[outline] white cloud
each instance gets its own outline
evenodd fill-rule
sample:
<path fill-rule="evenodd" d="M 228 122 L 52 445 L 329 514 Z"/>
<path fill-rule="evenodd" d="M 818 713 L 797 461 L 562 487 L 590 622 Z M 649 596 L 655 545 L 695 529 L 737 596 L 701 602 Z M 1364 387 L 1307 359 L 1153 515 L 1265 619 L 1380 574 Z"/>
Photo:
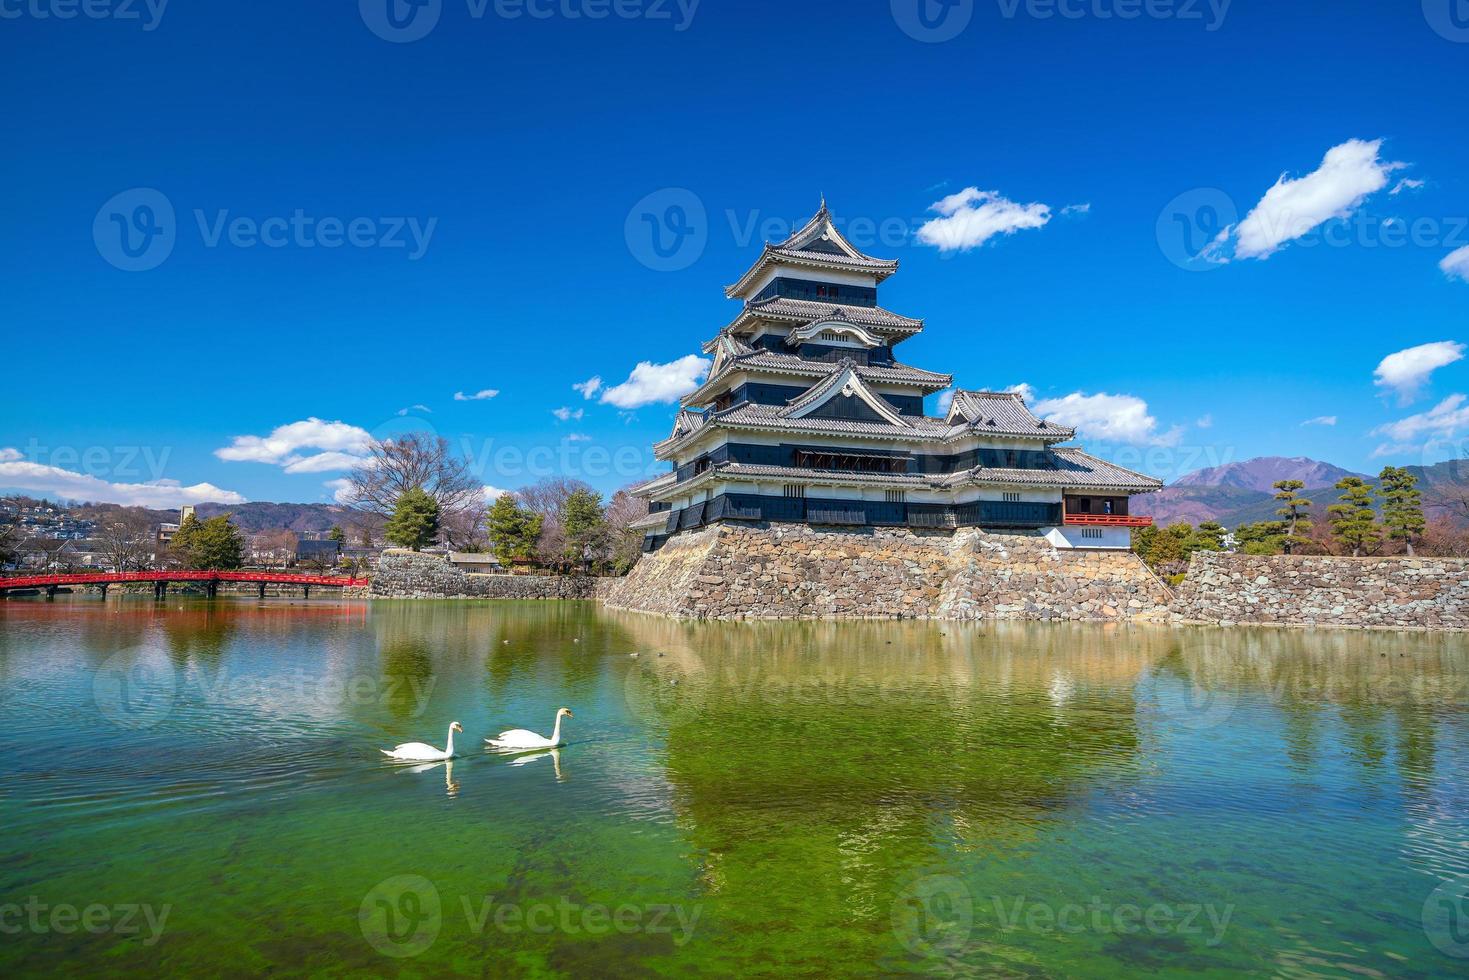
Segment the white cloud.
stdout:
<path fill-rule="evenodd" d="M 512 492 L 510 491 L 486 485 L 483 489 L 483 493 L 486 503 L 494 503 L 499 497 Z"/>
<path fill-rule="evenodd" d="M 1063 217 L 1075 215 L 1086 215 L 1090 213 L 1091 207 L 1091 203 L 1083 203 L 1068 205 L 1062 208 L 1060 213 Z"/>
<path fill-rule="evenodd" d="M 1307 420 L 1301 423 L 1302 426 L 1308 426 L 1317 425 L 1330 427 L 1338 425 L 1338 417 L 1333 415 L 1331 416 L 1321 416 Z"/>
<path fill-rule="evenodd" d="M 454 400 L 459 402 L 489 400 L 498 396 L 501 392 L 496 389 L 484 389 L 472 394 L 467 394 L 461 391 L 455 393 Z"/>
<path fill-rule="evenodd" d="M 302 456 L 302 450 L 317 450 L 322 452 L 355 456 L 365 454 L 373 439 L 366 430 L 338 421 L 324 421 L 315 417 L 278 427 L 266 436 L 235 436 L 229 446 L 216 450 L 215 454 L 220 460 L 268 463 L 287 467 L 309 463 L 315 456 Z M 315 472 L 308 468 L 300 472 Z"/>
<path fill-rule="evenodd" d="M 627 381 L 602 391 L 600 402 L 624 409 L 634 409 L 654 403 L 672 403 L 696 389 L 706 376 L 711 364 L 710 360 L 691 354 L 672 362 L 661 364 L 643 361 L 634 368 Z"/>
<path fill-rule="evenodd" d="M 936 408 L 939 416 L 947 416 L 957 389 L 949 388 L 939 393 Z"/>
<path fill-rule="evenodd" d="M 1211 258 L 1228 261 L 1223 251 L 1232 236 L 1235 240 L 1234 258 L 1267 258 L 1289 242 L 1301 237 L 1330 220 L 1349 218 L 1370 195 L 1383 189 L 1389 183 L 1389 174 L 1408 165 L 1380 159 L 1381 140 L 1368 141 L 1353 139 L 1328 150 L 1319 169 L 1294 180 L 1283 174 L 1242 222 L 1222 231 L 1209 251 Z"/>
<path fill-rule="evenodd" d="M 285 461 L 283 467 L 284 472 L 289 474 L 330 472 L 351 469 L 366 462 L 369 458 L 336 451 L 331 451 L 304 457 L 294 458 Z"/>
<path fill-rule="evenodd" d="M 997 235 L 1008 235 L 1023 229 L 1041 228 L 1051 220 L 1051 207 L 1042 203 L 1018 204 L 993 191 L 981 191 L 972 186 L 935 202 L 929 209 L 942 215 L 925 223 L 918 230 L 917 237 L 920 242 L 936 247 L 942 252 L 957 250 L 965 251 L 981 245 Z"/>
<path fill-rule="evenodd" d="M 400 417 L 405 417 L 415 411 L 431 415 L 432 411 L 428 406 L 421 404 L 415 404 L 401 409 L 396 413 Z"/>
<path fill-rule="evenodd" d="M 1469 407 L 1465 407 L 1466 395 L 1453 393 L 1430 410 L 1373 429 L 1371 434 L 1386 437 L 1400 443 L 1410 443 L 1424 438 L 1437 439 L 1452 439 L 1461 431 L 1469 427 Z M 1388 448 L 1379 446 L 1379 450 Z"/>
<path fill-rule="evenodd" d="M 561 421 L 566 422 L 566 421 L 581 420 L 584 416 L 586 410 L 578 408 L 574 410 L 564 406 L 559 408 L 552 410 L 552 414 Z"/>
<path fill-rule="evenodd" d="M 1028 405 L 1035 401 L 1036 397 L 1036 393 L 1032 386 L 1023 382 L 1004 389 L 1005 392 L 1019 394 Z"/>
<path fill-rule="evenodd" d="M 1086 437 L 1104 441 L 1143 445 L 1169 446 L 1177 443 L 1183 432 L 1180 426 L 1159 434 L 1157 419 L 1150 414 L 1147 402 L 1134 396 L 1102 393 L 1091 395 L 1076 392 L 1063 397 L 1039 401 L 1033 407 L 1035 413 L 1050 421 L 1075 428 Z"/>
<path fill-rule="evenodd" d="M 1384 358 L 1374 371 L 1375 385 L 1397 392 L 1401 404 L 1411 403 L 1428 381 L 1434 370 L 1464 359 L 1465 344 L 1452 341 L 1440 341 L 1417 346 L 1393 353 Z"/>
<path fill-rule="evenodd" d="M 566 436 L 566 440 L 569 442 L 588 442 L 593 441 L 593 437 L 580 433 L 573 433 Z"/>
<path fill-rule="evenodd" d="M 573 384 L 573 389 L 581 393 L 585 399 L 590 399 L 600 391 L 603 386 L 603 382 L 600 376 L 594 376 L 584 382 Z"/>
<path fill-rule="evenodd" d="M 172 510 L 182 505 L 209 502 L 228 504 L 245 503 L 246 497 L 204 482 L 186 487 L 173 480 L 162 480 L 145 483 L 112 483 L 93 476 L 48 465 L 24 461 L 15 449 L 0 449 L 0 486 L 81 501 L 101 502 Z"/>
<path fill-rule="evenodd" d="M 1452 279 L 1456 278 L 1469 283 L 1469 246 L 1464 246 L 1451 253 L 1440 262 L 1439 266 L 1446 276 Z"/>
<path fill-rule="evenodd" d="M 333 491 L 333 500 L 340 504 L 347 504 L 351 503 L 350 481 L 346 479 L 335 479 L 327 481 L 323 484 L 327 489 Z"/>
<path fill-rule="evenodd" d="M 1212 414 L 1207 414 L 1195 421 L 1195 426 L 1200 429 L 1211 429 L 1214 423 Z"/>
<path fill-rule="evenodd" d="M 1393 189 L 1389 192 L 1390 196 L 1396 196 L 1405 190 L 1413 190 L 1420 189 L 1425 186 L 1425 181 L 1411 178 L 1402 178 Z"/>

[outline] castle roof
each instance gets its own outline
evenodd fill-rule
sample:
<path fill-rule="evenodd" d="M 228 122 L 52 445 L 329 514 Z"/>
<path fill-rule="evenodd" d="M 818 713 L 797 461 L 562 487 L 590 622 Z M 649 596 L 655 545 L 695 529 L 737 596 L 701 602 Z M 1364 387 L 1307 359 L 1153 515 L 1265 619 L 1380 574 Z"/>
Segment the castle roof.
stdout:
<path fill-rule="evenodd" d="M 771 264 L 791 265 L 829 271 L 847 271 L 871 274 L 880 282 L 898 269 L 898 261 L 880 259 L 863 253 L 850 243 L 837 229 L 823 199 L 820 210 L 803 226 L 782 242 L 765 244 L 761 255 L 741 279 L 725 289 L 728 298 L 735 298 L 745 293 Z"/>
<path fill-rule="evenodd" d="M 755 322 L 768 321 L 804 325 L 827 319 L 843 318 L 856 325 L 897 337 L 906 337 L 922 332 L 924 320 L 905 317 L 880 307 L 845 306 L 833 303 L 776 296 L 754 302 L 747 302 L 743 310 L 722 332 L 738 333 L 748 330 Z"/>
<path fill-rule="evenodd" d="M 981 430 L 1003 435 L 1036 436 L 1059 442 L 1071 439 L 1075 434 L 1074 429 L 1040 419 L 1032 413 L 1019 393 L 959 390 L 954 393 L 946 418 L 950 425 L 968 423 Z"/>

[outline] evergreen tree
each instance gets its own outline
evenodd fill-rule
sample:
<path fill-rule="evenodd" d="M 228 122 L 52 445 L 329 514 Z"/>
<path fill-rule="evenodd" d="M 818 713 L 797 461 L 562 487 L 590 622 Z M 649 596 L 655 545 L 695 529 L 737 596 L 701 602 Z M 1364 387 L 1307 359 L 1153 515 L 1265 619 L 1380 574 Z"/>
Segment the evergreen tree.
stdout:
<path fill-rule="evenodd" d="M 588 560 L 605 543 L 606 523 L 600 495 L 590 490 L 578 489 L 567 498 L 563 511 L 563 522 L 566 543 L 565 556 L 573 562 Z"/>
<path fill-rule="evenodd" d="M 1333 537 L 1345 548 L 1350 548 L 1353 557 L 1360 557 L 1363 551 L 1378 545 L 1382 534 L 1375 521 L 1372 489 L 1360 477 L 1344 477 L 1334 486 L 1343 492 L 1338 503 L 1328 507 Z"/>
<path fill-rule="evenodd" d="M 1252 524 L 1241 524 L 1234 529 L 1234 536 L 1237 548 L 1240 552 L 1250 555 L 1275 555 L 1284 552 L 1286 526 L 1283 522 L 1273 521 L 1265 521 Z"/>
<path fill-rule="evenodd" d="M 1222 525 L 1214 521 L 1207 521 L 1200 524 L 1194 532 L 1189 547 L 1190 551 L 1203 551 L 1218 552 L 1223 551 L 1225 530 Z"/>
<path fill-rule="evenodd" d="M 340 525 L 334 525 L 330 530 L 328 534 L 328 538 L 336 543 L 340 546 L 345 544 L 346 540 L 346 533 Z"/>
<path fill-rule="evenodd" d="M 171 542 L 172 551 L 184 567 L 197 570 L 229 570 L 241 568 L 244 559 L 245 543 L 242 533 L 230 520 L 231 514 L 224 514 L 201 522 L 191 514 L 181 525 Z"/>
<path fill-rule="evenodd" d="M 1388 466 L 1381 471 L 1379 487 L 1383 502 L 1383 522 L 1391 539 L 1402 541 L 1409 556 L 1415 555 L 1414 543 L 1427 527 L 1421 505 L 1421 494 L 1417 487 L 1417 478 L 1405 468 Z"/>
<path fill-rule="evenodd" d="M 438 535 L 440 510 L 437 502 L 420 487 L 411 487 L 399 496 L 392 516 L 385 525 L 384 532 L 386 538 L 390 543 L 416 551 L 435 541 Z"/>
<path fill-rule="evenodd" d="M 510 566 L 515 560 L 526 560 L 533 556 L 544 522 L 543 516 L 520 506 L 514 495 L 504 492 L 496 499 L 487 516 L 487 530 L 493 553 L 503 565 Z"/>
<path fill-rule="evenodd" d="M 1276 512 L 1283 519 L 1284 531 L 1281 543 L 1285 554 L 1292 554 L 1295 547 L 1306 544 L 1309 540 L 1303 534 L 1312 528 L 1312 523 L 1304 514 L 1314 503 L 1297 495 L 1305 486 L 1304 482 L 1299 480 L 1282 480 L 1274 483 L 1273 488 L 1277 491 L 1274 498 L 1282 504 Z"/>

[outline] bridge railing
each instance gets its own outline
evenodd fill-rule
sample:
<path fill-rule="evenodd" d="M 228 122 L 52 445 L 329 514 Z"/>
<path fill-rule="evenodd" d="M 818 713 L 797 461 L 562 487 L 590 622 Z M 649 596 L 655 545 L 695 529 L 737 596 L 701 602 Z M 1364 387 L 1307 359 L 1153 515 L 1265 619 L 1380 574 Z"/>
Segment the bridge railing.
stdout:
<path fill-rule="evenodd" d="M 223 582 L 335 587 L 366 587 L 369 583 L 369 579 L 332 576 L 294 575 L 285 573 L 211 570 L 166 570 L 112 573 L 81 573 L 57 575 L 0 577 L 0 590 L 72 585 L 90 585 L 171 582 Z"/>

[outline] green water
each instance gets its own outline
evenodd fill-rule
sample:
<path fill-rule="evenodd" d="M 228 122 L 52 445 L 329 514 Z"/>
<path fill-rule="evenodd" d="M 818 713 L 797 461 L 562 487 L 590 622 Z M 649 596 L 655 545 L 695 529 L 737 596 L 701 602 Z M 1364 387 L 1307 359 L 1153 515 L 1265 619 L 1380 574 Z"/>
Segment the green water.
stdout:
<path fill-rule="evenodd" d="M 813 976 L 920 974 L 1006 976 L 1449 976 L 1469 973 L 1469 723 L 1469 639 L 1442 636 L 932 624 L 680 624 L 577 604 L 152 603 L 116 600 L 0 604 L 0 971 L 6 975 Z M 576 712 L 558 753 L 506 758 L 485 752 L 482 737 L 513 726 L 548 732 L 561 705 Z M 452 720 L 466 728 L 453 769 L 392 766 L 377 751 L 406 740 L 439 743 Z"/>

